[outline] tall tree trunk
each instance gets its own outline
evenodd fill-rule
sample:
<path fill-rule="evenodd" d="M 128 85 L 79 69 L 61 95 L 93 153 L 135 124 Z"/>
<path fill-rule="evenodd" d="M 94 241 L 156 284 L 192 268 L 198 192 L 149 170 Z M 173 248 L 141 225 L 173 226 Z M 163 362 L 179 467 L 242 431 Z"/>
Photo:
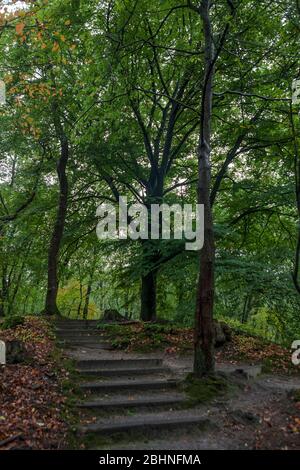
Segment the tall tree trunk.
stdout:
<path fill-rule="evenodd" d="M 298 234 L 295 255 L 294 264 L 294 268 L 292 273 L 292 277 L 296 290 L 300 295 L 300 281 L 299 277 L 300 261 L 300 158 L 298 146 L 298 138 L 297 134 L 296 127 L 293 116 L 293 109 L 291 103 L 290 108 L 290 114 L 291 128 L 293 137 L 294 149 L 294 163 L 295 183 L 295 187 L 296 203 L 298 215 Z"/>
<path fill-rule="evenodd" d="M 83 311 L 83 319 L 86 320 L 88 315 L 89 304 L 91 292 L 92 290 L 92 278 L 90 278 L 87 288 L 86 295 L 85 294 L 85 299 Z"/>
<path fill-rule="evenodd" d="M 247 323 L 250 311 L 251 311 L 252 303 L 252 292 L 248 293 L 250 294 L 247 294 L 245 299 L 242 316 L 241 321 L 241 323 Z"/>
<path fill-rule="evenodd" d="M 3 318 L 5 314 L 4 305 L 5 304 L 2 292 L 0 289 L 0 319 L 2 316 Z"/>
<path fill-rule="evenodd" d="M 149 240 L 143 241 L 142 239 L 143 261 L 144 265 L 149 266 L 149 271 L 142 275 L 141 280 L 141 306 L 140 319 L 143 321 L 156 321 L 157 317 L 157 269 L 155 265 L 159 259 L 159 253 L 158 248 L 159 240 Z M 151 195 L 147 201 L 148 213 L 148 230 L 149 238 L 151 238 L 151 228 L 152 224 L 151 215 L 151 204 L 156 203 L 162 203 L 162 188 L 159 195 Z M 159 237 L 161 237 L 162 225 L 162 218 L 160 213 L 159 218 Z"/>
<path fill-rule="evenodd" d="M 195 319 L 194 352 L 194 376 L 201 377 L 213 373 L 215 364 L 214 357 L 214 339 L 213 316 L 214 290 L 214 269 L 215 251 L 212 210 L 210 203 L 211 166 L 210 159 L 211 120 L 212 110 L 212 88 L 214 69 L 214 52 L 212 32 L 209 10 L 211 5 L 210 0 L 202 0 L 201 7 L 201 15 L 204 29 L 205 45 L 205 74 L 201 105 L 200 134 L 198 148 L 198 203 L 204 205 L 204 245 L 200 254 L 200 269 L 197 292 Z"/>
<path fill-rule="evenodd" d="M 68 186 L 68 181 L 66 171 L 69 155 L 69 144 L 58 115 L 58 110 L 56 106 L 53 107 L 53 112 L 56 134 L 60 142 L 60 157 L 57 163 L 57 172 L 60 192 L 56 220 L 54 225 L 48 253 L 48 282 L 44 313 L 49 314 L 60 314 L 57 304 L 58 278 L 57 272 L 58 270 L 58 259 L 60 247 L 63 235 L 67 210 Z"/>
<path fill-rule="evenodd" d="M 2 274 L 1 285 L 2 286 L 0 290 L 0 317 L 4 317 L 6 313 L 9 296 L 9 283 L 7 279 L 7 268 L 5 267 Z"/>
<path fill-rule="evenodd" d="M 143 276 L 141 280 L 142 285 L 141 286 L 141 321 L 156 321 L 156 279 L 157 275 L 156 271 L 151 271 Z"/>
<path fill-rule="evenodd" d="M 78 318 L 80 318 L 82 302 L 83 298 L 83 287 L 81 279 L 80 280 L 80 289 L 79 287 L 80 295 L 80 299 L 77 309 L 77 314 Z"/>

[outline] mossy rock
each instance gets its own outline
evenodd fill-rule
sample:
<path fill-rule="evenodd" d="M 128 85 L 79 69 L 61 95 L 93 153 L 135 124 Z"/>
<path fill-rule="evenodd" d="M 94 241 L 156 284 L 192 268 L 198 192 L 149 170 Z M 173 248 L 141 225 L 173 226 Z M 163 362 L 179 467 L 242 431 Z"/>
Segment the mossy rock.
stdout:
<path fill-rule="evenodd" d="M 109 310 L 105 310 L 103 316 L 102 320 L 104 323 L 117 322 L 121 322 L 125 320 L 125 319 L 117 310 L 113 309 L 107 309 Z"/>
<path fill-rule="evenodd" d="M 215 320 L 214 323 L 214 331 L 215 343 L 215 347 L 219 347 L 232 340 L 232 331 L 231 329 L 226 323 Z"/>

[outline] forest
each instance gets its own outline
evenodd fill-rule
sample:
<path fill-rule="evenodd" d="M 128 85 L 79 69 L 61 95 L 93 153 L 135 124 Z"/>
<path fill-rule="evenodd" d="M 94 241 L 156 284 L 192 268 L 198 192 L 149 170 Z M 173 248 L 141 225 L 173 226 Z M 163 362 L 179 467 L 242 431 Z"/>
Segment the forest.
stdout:
<path fill-rule="evenodd" d="M 100 320 L 110 313 L 128 325 L 137 325 L 136 335 L 169 334 L 168 327 L 188 334 L 194 378 L 206 377 L 215 372 L 215 321 L 230 329 L 287 351 L 300 336 L 300 66 L 299 62 L 300 0 L 76 0 L 1 0 L 0 6 L 0 321 L 4 332 L 31 320 L 54 321 Z M 175 234 L 175 215 L 170 217 L 170 238 L 164 240 L 161 217 L 156 239 L 142 239 L 139 213 L 142 204 L 148 214 L 147 229 L 151 229 L 150 207 L 155 204 L 175 207 L 203 207 L 203 247 L 198 250 L 186 250 L 186 238 Z M 121 197 L 138 210 L 125 218 L 136 236 L 97 237 L 100 205 L 118 208 Z M 126 339 L 115 324 L 109 331 L 111 340 Z"/>

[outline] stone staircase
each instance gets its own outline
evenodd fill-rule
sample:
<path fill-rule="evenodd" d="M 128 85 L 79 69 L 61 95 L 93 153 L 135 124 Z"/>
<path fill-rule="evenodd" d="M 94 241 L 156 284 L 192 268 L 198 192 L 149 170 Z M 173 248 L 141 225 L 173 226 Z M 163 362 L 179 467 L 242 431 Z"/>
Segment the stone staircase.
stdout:
<path fill-rule="evenodd" d="M 110 350 L 110 346 L 103 333 L 95 328 L 97 322 L 70 320 L 61 320 L 56 323 L 57 337 L 60 345 L 68 350 L 71 357 L 76 358 L 76 366 L 81 380 L 79 386 L 85 398 L 79 401 L 77 405 L 82 417 L 82 423 L 78 428 L 78 435 L 83 438 L 88 437 L 91 448 L 100 448 L 103 438 L 110 436 L 118 437 L 118 441 L 124 439 L 127 443 L 130 436 L 134 435 L 134 442 L 147 436 L 164 434 L 188 428 L 198 429 L 208 424 L 208 419 L 204 411 L 188 408 L 185 394 L 180 390 L 178 381 L 171 370 L 164 365 L 161 358 L 133 356 L 123 354 L 120 358 L 120 353 Z"/>

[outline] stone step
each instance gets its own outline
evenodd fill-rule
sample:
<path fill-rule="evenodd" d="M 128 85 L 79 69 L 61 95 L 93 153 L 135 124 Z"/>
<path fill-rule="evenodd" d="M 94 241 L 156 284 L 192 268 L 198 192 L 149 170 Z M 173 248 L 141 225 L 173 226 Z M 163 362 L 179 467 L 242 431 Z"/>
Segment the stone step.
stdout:
<path fill-rule="evenodd" d="M 83 330 L 93 330 L 97 331 L 97 325 L 95 324 L 91 325 L 87 324 L 77 325 L 57 324 L 56 325 L 55 327 L 57 331 L 62 330 L 72 331 Z"/>
<path fill-rule="evenodd" d="M 109 343 L 90 342 L 86 341 L 87 342 L 64 342 L 59 345 L 64 348 L 73 350 L 76 349 L 80 350 L 80 351 L 89 349 L 95 351 L 101 350 L 106 351 L 110 351 L 114 349 Z"/>
<path fill-rule="evenodd" d="M 95 327 L 100 323 L 97 321 L 58 321 L 60 322 L 55 322 L 55 326 L 59 326 L 60 327 L 64 326 L 69 327 L 82 327 L 91 326 Z"/>
<path fill-rule="evenodd" d="M 63 342 L 63 341 L 80 343 L 81 342 L 85 343 L 86 342 L 108 342 L 106 337 L 97 335 L 57 335 L 57 340 Z"/>
<path fill-rule="evenodd" d="M 107 369 L 116 369 L 141 368 L 145 369 L 149 367 L 161 366 L 163 362 L 161 358 L 138 358 L 136 359 L 92 359 L 78 360 L 76 364 L 77 364 L 77 368 L 81 369 L 82 371 L 90 369 L 100 369 L 98 370 Z"/>
<path fill-rule="evenodd" d="M 164 390 L 173 388 L 177 388 L 178 382 L 173 379 L 160 379 L 150 380 L 142 379 L 136 380 L 132 379 L 132 380 L 115 381 L 91 382 L 82 383 L 80 387 L 83 392 L 102 393 L 118 393 L 122 390 Z"/>
<path fill-rule="evenodd" d="M 57 336 L 62 337 L 67 336 L 65 337 L 74 336 L 94 336 L 99 337 L 103 335 L 103 333 L 96 329 L 60 329 L 55 331 Z"/>
<path fill-rule="evenodd" d="M 63 318 L 58 319 L 54 322 L 57 324 L 61 323 L 74 324 L 80 323 L 79 324 L 87 323 L 89 324 L 96 323 L 100 322 L 100 319 L 70 319 L 65 317 Z"/>
<path fill-rule="evenodd" d="M 82 327 L 74 328 L 76 327 L 69 328 L 63 327 L 61 328 L 56 328 L 55 331 L 56 334 L 78 334 L 85 333 L 100 334 L 103 332 L 102 331 L 96 328 L 92 327 L 85 327 L 87 328 Z"/>
<path fill-rule="evenodd" d="M 109 341 L 104 340 L 104 338 L 90 337 L 81 337 L 77 336 L 79 337 L 63 338 L 59 338 L 57 342 L 63 345 L 64 344 L 74 344 L 78 345 L 85 344 L 91 344 L 107 346 L 111 344 Z"/>
<path fill-rule="evenodd" d="M 187 402 L 185 396 L 175 395 L 158 395 L 160 396 L 147 397 L 125 398 L 121 398 L 106 400 L 101 400 L 87 401 L 76 405 L 80 408 L 90 410 L 100 411 L 126 409 L 134 408 L 165 407 L 178 406 L 183 405 Z"/>
<path fill-rule="evenodd" d="M 193 411 L 194 412 L 186 411 L 184 413 L 176 412 L 168 412 L 153 414 L 142 414 L 135 416 L 118 416 L 104 420 L 100 420 L 94 423 L 79 427 L 77 431 L 81 434 L 91 434 L 105 436 L 111 436 L 115 434 L 138 432 L 138 437 L 142 437 L 142 434 L 147 434 L 153 431 L 169 430 L 180 429 L 180 430 L 192 427 L 206 429 L 211 423 L 211 422 L 204 413 L 197 412 Z"/>
<path fill-rule="evenodd" d="M 178 451 L 182 454 L 184 453 L 180 451 L 189 451 L 186 453 L 191 454 L 191 450 L 212 451 L 229 450 L 236 449 L 233 446 L 232 439 L 224 439 L 220 447 L 219 439 L 212 438 L 210 430 L 213 426 L 211 423 L 204 427 L 199 426 L 199 432 L 193 430 L 188 427 L 181 432 L 177 432 L 176 437 L 172 438 L 167 435 L 161 435 L 157 432 L 150 436 L 145 437 L 141 440 L 137 439 L 126 439 L 126 434 L 121 442 L 118 438 L 113 439 L 114 443 L 105 444 L 105 452 L 109 447 L 109 451 L 127 451 L 127 456 L 130 450 L 132 456 L 133 452 L 132 451 L 148 450 L 153 451 L 161 451 L 165 454 L 166 448 L 169 451 Z M 94 450 L 104 450 L 104 447 L 98 445 L 96 440 L 96 445 L 92 446 Z M 109 441 L 111 441 L 113 437 L 109 437 Z M 97 439 L 97 435 L 95 435 L 95 440 Z"/>
<path fill-rule="evenodd" d="M 88 376 L 109 377 L 116 377 L 123 376 L 134 377 L 137 375 L 149 375 L 162 374 L 166 374 L 170 372 L 168 368 L 162 367 L 150 367 L 148 368 L 135 368 L 113 369 L 87 369 L 81 368 L 76 370 L 80 373 Z"/>

